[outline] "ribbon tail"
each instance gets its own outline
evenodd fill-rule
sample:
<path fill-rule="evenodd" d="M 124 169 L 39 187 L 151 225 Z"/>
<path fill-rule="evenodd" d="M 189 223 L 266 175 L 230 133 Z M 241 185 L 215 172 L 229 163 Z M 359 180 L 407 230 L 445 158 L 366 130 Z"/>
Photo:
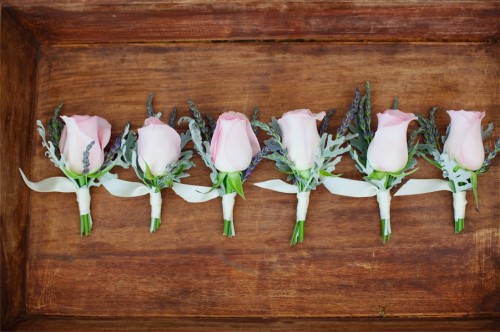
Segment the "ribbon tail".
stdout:
<path fill-rule="evenodd" d="M 190 185 L 179 183 L 175 183 L 172 187 L 173 191 L 179 196 L 188 202 L 193 203 L 197 203 L 209 201 L 220 196 L 218 190 L 211 190 L 211 187 L 202 186 Z"/>
<path fill-rule="evenodd" d="M 435 179 L 409 179 L 395 194 L 395 196 L 415 195 L 434 192 L 439 191 L 452 191 L 449 182 L 445 180 Z"/>
<path fill-rule="evenodd" d="M 62 192 L 67 193 L 71 192 L 76 193 L 78 189 L 77 185 L 72 181 L 65 177 L 52 177 L 42 180 L 38 182 L 33 182 L 29 181 L 21 169 L 19 169 L 21 175 L 26 185 L 31 189 L 38 192 Z"/>
<path fill-rule="evenodd" d="M 378 195 L 379 190 L 376 186 L 372 184 L 365 181 L 354 180 L 337 177 L 322 177 L 322 183 L 327 189 L 330 193 L 343 196 L 354 197 L 370 197 Z"/>
<path fill-rule="evenodd" d="M 283 181 L 278 179 L 273 179 L 275 180 L 264 181 L 266 182 L 255 183 L 254 185 L 258 186 L 258 187 L 283 193 L 296 194 L 299 192 L 298 187 L 294 185 L 289 184 Z"/>
<path fill-rule="evenodd" d="M 108 192 L 110 192 L 113 196 L 122 197 L 136 197 L 145 195 L 150 192 L 149 188 L 144 184 L 136 182 L 127 181 L 118 179 L 114 178 L 116 179 L 111 179 L 107 181 L 102 182 L 102 186 L 104 186 Z"/>

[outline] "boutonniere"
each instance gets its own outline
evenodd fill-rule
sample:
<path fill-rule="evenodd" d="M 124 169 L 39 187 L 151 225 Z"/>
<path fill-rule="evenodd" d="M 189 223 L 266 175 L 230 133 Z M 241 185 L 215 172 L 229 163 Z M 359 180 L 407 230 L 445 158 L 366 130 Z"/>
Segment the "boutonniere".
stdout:
<path fill-rule="evenodd" d="M 176 117 L 176 109 L 172 109 L 168 124 L 161 121 L 161 113 L 155 113 L 153 107 L 153 97 L 151 93 L 147 105 L 147 116 L 142 127 L 138 129 L 137 134 L 131 130 L 128 134 L 123 149 L 124 160 L 131 166 L 142 183 L 126 181 L 115 178 L 103 181 L 103 185 L 113 196 L 126 197 L 135 197 L 150 194 L 151 211 L 150 232 L 155 232 L 159 229 L 161 222 L 162 197 L 161 193 L 162 189 L 171 188 L 182 197 L 186 199 L 182 194 L 186 186 L 181 185 L 181 179 L 190 176 L 187 172 L 194 164 L 191 160 L 192 150 L 183 150 L 190 139 L 189 133 L 183 133 L 179 135 L 175 129 Z"/>
<path fill-rule="evenodd" d="M 46 156 L 63 172 L 66 177 L 51 177 L 36 183 L 29 181 L 20 169 L 24 182 L 33 190 L 41 192 L 76 192 L 80 215 L 80 235 L 90 235 L 93 224 L 90 211 L 90 187 L 100 185 L 96 181 L 109 172 L 116 164 L 120 163 L 121 149 L 128 131 L 128 123 L 122 133 L 114 142 L 109 149 L 105 150 L 111 135 L 111 126 L 108 121 L 98 116 L 79 115 L 67 116 L 59 116 L 64 104 L 60 104 L 55 109 L 54 113 L 47 126 L 48 136 L 47 140 L 45 127 L 41 121 L 37 120 L 38 132 L 42 138 L 42 146 L 47 149 Z"/>
<path fill-rule="evenodd" d="M 296 221 L 290 244 L 294 245 L 304 241 L 304 229 L 311 190 L 315 190 L 317 186 L 321 184 L 325 178 L 338 176 L 332 174 L 336 165 L 341 159 L 341 155 L 350 150 L 350 146 L 342 146 L 351 136 L 344 136 L 345 130 L 338 132 L 335 138 L 329 134 L 325 133 L 330 118 L 334 112 L 329 112 L 327 116 L 322 112 L 315 114 L 305 108 L 285 113 L 278 121 L 273 117 L 270 123 L 266 124 L 255 120 L 253 124 L 266 132 L 270 137 L 265 143 L 265 158 L 275 161 L 276 168 L 281 172 L 288 175 L 288 179 L 292 184 L 287 183 L 280 180 L 272 180 L 255 184 L 260 187 L 284 193 L 292 193 L 297 195 L 297 201 Z M 323 120 L 319 134 L 316 122 Z"/>
<path fill-rule="evenodd" d="M 366 83 L 366 94 L 360 98 L 360 93 L 356 92 L 355 103 L 356 113 L 355 120 L 350 127 L 350 132 L 358 135 L 349 141 L 353 148 L 350 152 L 358 170 L 363 174 L 366 184 L 359 193 L 358 197 L 369 196 L 376 196 L 379 206 L 383 243 L 388 242 L 391 234 L 390 215 L 390 205 L 391 197 L 390 190 L 401 182 L 407 176 L 415 171 L 416 160 L 414 157 L 418 146 L 414 141 L 414 134 L 407 142 L 407 129 L 410 122 L 416 119 L 415 114 L 400 112 L 397 99 L 394 101 L 393 108 L 377 114 L 378 124 L 376 132 L 371 130 L 371 92 L 369 83 Z"/>
<path fill-rule="evenodd" d="M 246 115 L 236 112 L 226 112 L 220 115 L 215 124 L 211 116 L 207 117 L 207 124 L 193 102 L 189 100 L 189 105 L 193 118 L 187 118 L 194 145 L 196 150 L 203 160 L 205 164 L 211 171 L 210 177 L 213 185 L 208 191 L 215 194 L 211 198 L 222 196 L 223 218 L 224 223 L 223 230 L 223 235 L 232 238 L 235 234 L 233 215 L 233 210 L 236 194 L 244 198 L 243 184 L 261 159 L 260 153 L 260 146 L 254 131 Z M 258 115 L 258 109 L 254 113 L 254 119 Z"/>
<path fill-rule="evenodd" d="M 454 227 L 455 233 L 461 232 L 464 227 L 466 200 L 466 191 L 472 190 L 474 195 L 477 209 L 479 209 L 477 190 L 478 176 L 487 172 L 493 160 L 500 151 L 500 138 L 497 138 L 493 148 L 485 148 L 483 143 L 491 134 L 493 130 L 493 122 L 483 131 L 481 127 L 481 120 L 485 117 L 485 112 L 466 111 L 462 110 L 458 111 L 448 110 L 451 121 L 445 136 L 441 136 L 435 125 L 435 114 L 438 108 L 433 107 L 428 118 L 418 115 L 418 121 L 420 128 L 419 133 L 423 136 L 425 144 L 420 146 L 417 154 L 442 171 L 443 178 L 448 180 L 428 179 L 409 180 L 395 195 L 407 195 L 427 193 L 442 190 L 452 191 L 453 195 L 454 219 Z"/>

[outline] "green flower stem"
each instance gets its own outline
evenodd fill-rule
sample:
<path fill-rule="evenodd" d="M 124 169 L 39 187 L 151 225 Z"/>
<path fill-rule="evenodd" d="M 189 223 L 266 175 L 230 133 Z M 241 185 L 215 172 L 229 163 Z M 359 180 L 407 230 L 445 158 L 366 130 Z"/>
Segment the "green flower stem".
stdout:
<path fill-rule="evenodd" d="M 82 213 L 82 211 L 89 211 L 90 198 L 88 186 L 88 177 L 84 175 L 77 178 L 78 183 L 80 188 L 77 192 L 77 200 L 79 205 L 80 215 L 80 236 L 89 236 L 92 228 L 92 221 L 90 213 Z"/>
<path fill-rule="evenodd" d="M 295 226 L 290 243 L 290 245 L 295 245 L 304 241 L 304 230 L 305 220 L 300 220 L 296 222 Z"/>
<path fill-rule="evenodd" d="M 386 223 L 390 223 L 390 220 L 391 219 L 381 219 L 381 232 L 383 240 L 383 244 L 386 244 L 390 239 L 390 224 L 389 225 Z M 388 225 L 389 229 L 387 227 Z"/>
<path fill-rule="evenodd" d="M 156 232 L 159 228 L 161 223 L 161 203 L 162 205 L 161 188 L 158 186 L 156 186 L 151 189 L 150 194 L 151 216 L 150 228 L 150 232 L 152 233 Z"/>
<path fill-rule="evenodd" d="M 454 230 L 455 234 L 459 233 L 463 230 L 464 226 L 465 214 L 465 210 L 467 202 L 466 199 L 466 191 L 463 191 L 454 193 L 453 194 L 454 220 Z"/>
<path fill-rule="evenodd" d="M 231 192 L 233 193 L 228 193 L 222 196 L 223 219 L 224 221 L 223 235 L 231 238 L 235 236 L 235 233 L 233 217 L 233 212 L 236 194 L 236 192 Z"/>
<path fill-rule="evenodd" d="M 234 224 L 233 221 L 224 219 L 224 226 L 223 235 L 228 237 L 231 238 L 235 236 L 234 228 Z"/>
<path fill-rule="evenodd" d="M 304 241 L 304 229 L 306 217 L 309 201 L 310 191 L 306 192 L 301 192 L 297 193 L 297 213 L 296 222 L 290 245 L 295 245 Z"/>
<path fill-rule="evenodd" d="M 462 219 L 455 219 L 454 226 L 455 234 L 457 234 L 461 232 L 463 230 L 464 226 L 464 218 L 460 218 Z"/>

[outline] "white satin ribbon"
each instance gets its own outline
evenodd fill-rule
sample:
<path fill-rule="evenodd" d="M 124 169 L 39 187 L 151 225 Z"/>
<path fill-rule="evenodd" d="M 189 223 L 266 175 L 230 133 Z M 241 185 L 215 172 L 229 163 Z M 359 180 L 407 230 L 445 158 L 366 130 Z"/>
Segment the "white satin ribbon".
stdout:
<path fill-rule="evenodd" d="M 220 196 L 218 190 L 211 190 L 211 187 L 191 185 L 178 183 L 174 183 L 172 188 L 175 193 L 188 202 L 196 203 L 209 201 Z M 149 188 L 143 183 L 127 181 L 114 178 L 104 182 L 102 184 L 112 195 L 120 197 L 135 197 L 152 193 Z"/>
<path fill-rule="evenodd" d="M 338 195 L 352 197 L 371 197 L 376 195 L 381 191 L 376 186 L 372 184 L 365 181 L 347 179 L 339 177 L 322 177 L 322 182 L 325 187 L 332 193 Z"/>
<path fill-rule="evenodd" d="M 79 209 L 80 215 L 90 214 L 90 203 L 91 199 L 89 189 L 88 187 L 80 187 L 73 181 L 65 177 L 52 177 L 42 180 L 38 182 L 33 182 L 29 181 L 21 169 L 19 169 L 21 175 L 26 185 L 31 189 L 38 192 L 58 192 L 69 193 L 71 192 L 76 193 Z M 92 223 L 92 220 L 89 221 Z"/>
<path fill-rule="evenodd" d="M 466 199 L 466 191 L 462 191 L 462 192 L 453 193 L 453 198 L 454 216 L 455 220 L 462 219 L 466 218 L 465 217 L 465 211 L 467 202 Z"/>
<path fill-rule="evenodd" d="M 226 194 L 222 195 L 222 197 L 223 219 L 231 222 L 232 232 L 233 236 L 237 235 L 235 233 L 233 219 L 233 212 L 235 201 L 236 193 L 228 193 L 230 194 Z"/>
<path fill-rule="evenodd" d="M 275 191 L 278 192 L 284 193 L 295 194 L 299 192 L 298 187 L 294 185 L 289 184 L 283 181 L 278 179 L 273 179 L 275 180 L 271 180 L 253 184 L 255 185 L 262 188 Z"/>
<path fill-rule="evenodd" d="M 296 221 L 305 221 L 306 219 L 307 212 L 309 203 L 310 192 L 300 192 L 298 193 L 297 194 L 297 201 L 298 199 L 296 214 Z"/>
<path fill-rule="evenodd" d="M 395 194 L 395 196 L 414 195 L 434 192 L 439 191 L 452 191 L 449 182 L 445 180 L 435 179 L 409 179 Z"/>

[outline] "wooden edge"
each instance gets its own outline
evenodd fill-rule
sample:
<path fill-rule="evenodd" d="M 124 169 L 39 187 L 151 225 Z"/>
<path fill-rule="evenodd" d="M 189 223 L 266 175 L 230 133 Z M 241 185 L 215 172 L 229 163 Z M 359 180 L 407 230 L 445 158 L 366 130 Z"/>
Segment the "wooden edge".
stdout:
<path fill-rule="evenodd" d="M 43 43 L 102 43 L 188 41 L 297 41 L 310 40 L 333 41 L 462 41 L 485 42 L 498 41 L 500 8 L 498 1 L 446 1 L 442 2 L 422 1 L 401 2 L 385 1 L 294 2 L 270 1 L 204 2 L 200 1 L 158 2 L 134 4 L 114 2 L 104 5 L 91 1 L 57 3 L 52 1 L 27 0 L 5 5 L 7 10 Z"/>
<path fill-rule="evenodd" d="M 63 331 L 118 330 L 122 331 L 133 330 L 162 331 L 166 329 L 178 331 L 233 331 L 237 330 L 246 331 L 330 331 L 334 330 L 353 331 L 362 331 L 366 330 L 375 331 L 497 331 L 500 326 L 498 317 L 463 319 L 438 318 L 434 319 L 424 318 L 407 319 L 363 318 L 335 319 L 331 318 L 175 318 L 96 318 L 62 317 L 32 316 L 24 319 L 14 326 L 12 330 Z"/>
<path fill-rule="evenodd" d="M 7 13 L 2 10 L 1 15 L 0 42 L 0 63 L 1 67 L 0 82 L 0 139 L 1 143 L 0 159 L 2 179 L 0 183 L 0 204 L 1 286 L 1 329 L 12 324 L 26 311 L 26 265 L 27 253 L 30 193 L 28 187 L 19 185 L 20 177 L 18 167 L 23 168 L 27 174 L 31 173 L 30 155 L 33 147 L 31 143 L 35 104 L 36 74 L 38 45 L 32 35 L 27 32 Z"/>

